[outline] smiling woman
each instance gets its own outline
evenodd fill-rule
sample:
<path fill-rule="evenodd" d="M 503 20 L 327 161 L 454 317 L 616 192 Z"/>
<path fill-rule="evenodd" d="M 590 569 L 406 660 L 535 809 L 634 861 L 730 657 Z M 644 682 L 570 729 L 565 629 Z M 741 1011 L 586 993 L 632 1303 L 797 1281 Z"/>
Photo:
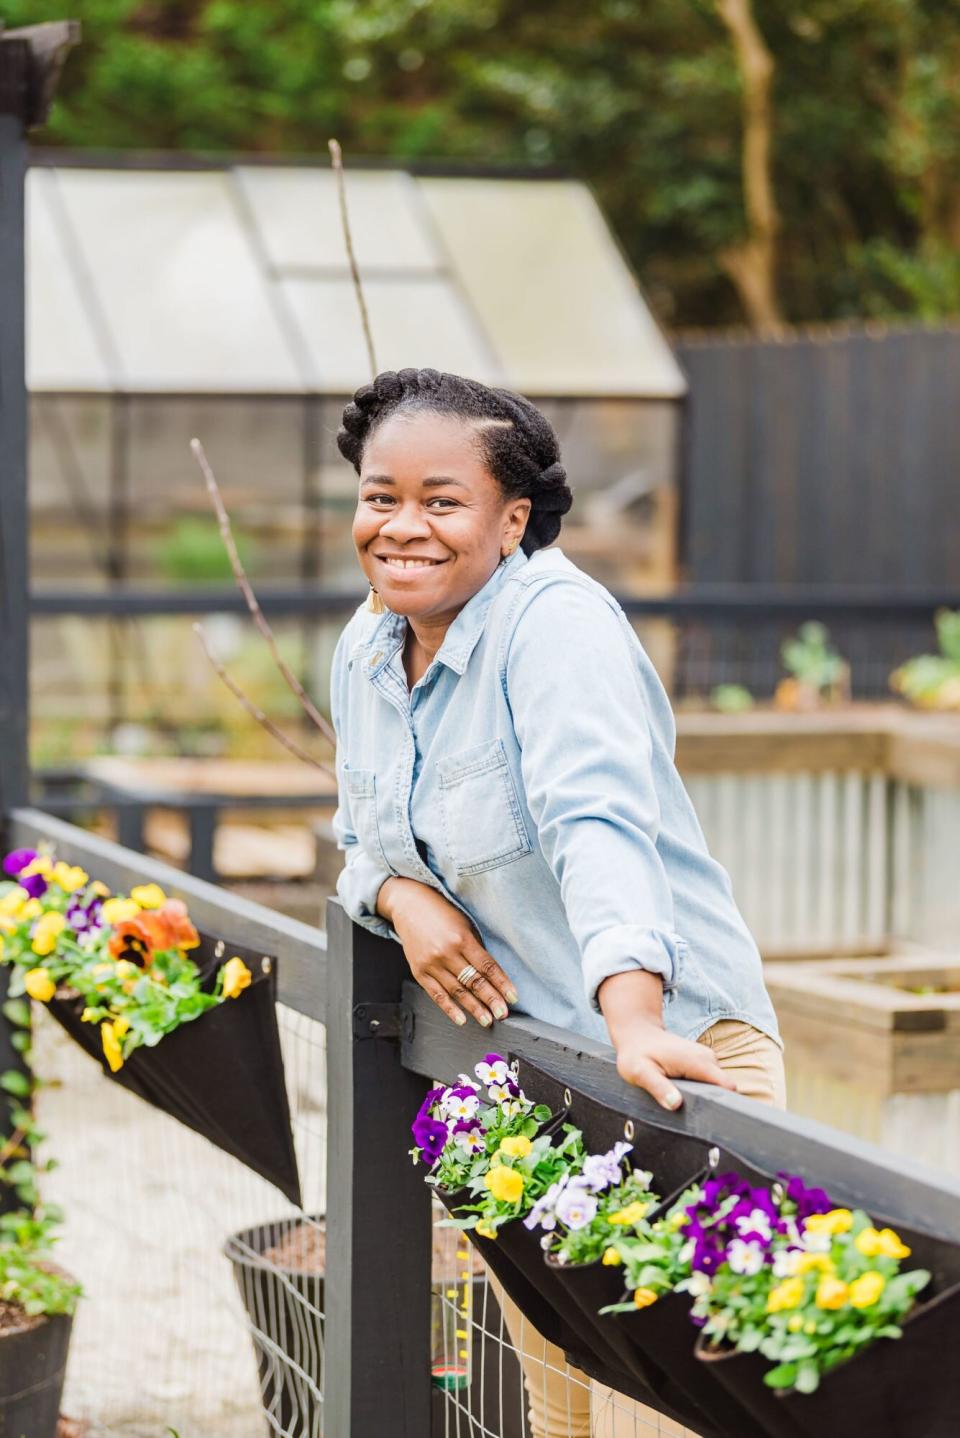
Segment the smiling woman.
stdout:
<path fill-rule="evenodd" d="M 614 596 L 551 546 L 572 501 L 555 434 L 544 416 L 523 397 L 429 369 L 382 374 L 346 407 L 337 441 L 361 481 L 352 535 L 372 594 L 341 635 L 333 661 L 331 695 L 338 745 L 339 805 L 333 826 L 346 859 L 337 892 L 354 920 L 400 943 L 415 980 L 452 1021 L 490 1026 L 513 1006 L 566 1030 L 614 1042 L 620 1074 L 672 1110 L 683 1101 L 673 1079 L 685 1076 L 782 1103 L 782 1063 L 775 1017 L 763 983 L 759 954 L 735 906 L 726 874 L 711 858 L 673 761 L 674 731 L 670 702 Z M 534 1438 L 598 1429 L 566 1427 L 579 1391 L 562 1379 L 548 1392 L 540 1337 L 522 1342 Z M 507 1324 L 519 1332 L 521 1319 L 505 1300 Z M 546 1367 L 563 1370 L 563 1355 L 551 1354 Z"/>

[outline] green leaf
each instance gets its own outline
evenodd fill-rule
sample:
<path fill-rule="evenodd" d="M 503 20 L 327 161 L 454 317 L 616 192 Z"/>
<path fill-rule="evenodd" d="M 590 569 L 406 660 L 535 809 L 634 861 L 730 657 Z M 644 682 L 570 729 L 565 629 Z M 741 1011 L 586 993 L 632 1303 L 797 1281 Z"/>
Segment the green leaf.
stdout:
<path fill-rule="evenodd" d="M 792 1363 L 782 1363 L 771 1369 L 764 1376 L 764 1383 L 771 1388 L 780 1389 L 793 1388 L 797 1374 L 797 1365 Z"/>
<path fill-rule="evenodd" d="M 12 1095 L 25 1098 L 30 1095 L 32 1087 L 30 1078 L 21 1071 L 11 1069 L 0 1074 L 0 1087 Z"/>
<path fill-rule="evenodd" d="M 30 1049 L 31 1043 L 31 1036 L 29 1032 L 20 1030 L 10 1034 L 10 1041 L 12 1048 L 24 1055 Z"/>
<path fill-rule="evenodd" d="M 29 1029 L 31 1025 L 31 1014 L 29 1004 L 22 1000 L 10 999 L 2 1004 L 2 1014 L 13 1024 L 21 1028 Z"/>

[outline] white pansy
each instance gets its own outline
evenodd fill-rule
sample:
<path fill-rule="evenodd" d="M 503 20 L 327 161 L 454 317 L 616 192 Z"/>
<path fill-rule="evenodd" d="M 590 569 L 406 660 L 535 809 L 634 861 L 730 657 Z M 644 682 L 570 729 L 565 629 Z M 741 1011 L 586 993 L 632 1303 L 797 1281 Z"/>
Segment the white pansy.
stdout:
<path fill-rule="evenodd" d="M 756 1207 L 750 1214 L 737 1217 L 735 1221 L 735 1225 L 741 1237 L 751 1234 L 755 1234 L 761 1239 L 769 1241 L 772 1235 L 772 1229 L 768 1213 Z"/>
<path fill-rule="evenodd" d="M 732 1240 L 727 1249 L 727 1261 L 732 1271 L 741 1275 L 751 1276 L 760 1272 L 764 1265 L 764 1255 L 762 1247 L 757 1243 L 744 1241 L 738 1238 Z"/>

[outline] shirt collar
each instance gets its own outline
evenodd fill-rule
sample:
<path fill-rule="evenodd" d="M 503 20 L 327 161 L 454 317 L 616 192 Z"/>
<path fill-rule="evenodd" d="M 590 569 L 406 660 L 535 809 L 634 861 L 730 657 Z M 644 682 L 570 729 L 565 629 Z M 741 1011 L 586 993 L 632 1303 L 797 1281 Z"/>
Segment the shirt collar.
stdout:
<path fill-rule="evenodd" d="M 519 548 L 498 566 L 487 581 L 462 608 L 448 628 L 442 644 L 435 657 L 461 676 L 482 633 L 490 605 L 510 575 L 529 561 L 527 555 Z M 357 653 L 364 658 L 363 669 L 369 678 L 375 677 L 404 642 L 407 626 L 406 618 L 387 610 L 367 641 L 357 646 Z"/>

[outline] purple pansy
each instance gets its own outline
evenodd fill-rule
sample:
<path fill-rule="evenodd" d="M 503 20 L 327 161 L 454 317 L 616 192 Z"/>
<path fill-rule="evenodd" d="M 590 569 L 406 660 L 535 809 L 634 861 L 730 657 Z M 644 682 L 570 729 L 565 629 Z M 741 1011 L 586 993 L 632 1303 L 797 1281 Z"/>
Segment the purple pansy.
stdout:
<path fill-rule="evenodd" d="M 580 1179 L 575 1178 L 568 1184 L 560 1195 L 555 1206 L 555 1217 L 570 1230 L 579 1230 L 588 1225 L 596 1215 L 598 1207 L 598 1199 Z"/>
<path fill-rule="evenodd" d="M 27 848 L 21 848 L 10 852 L 3 861 L 3 870 L 10 876 L 16 878 L 24 868 L 28 867 L 38 856 L 37 851 Z"/>
<path fill-rule="evenodd" d="M 426 1115 L 420 1115 L 414 1122 L 412 1129 L 415 1144 L 421 1151 L 425 1160 L 433 1167 L 439 1159 L 448 1140 L 448 1126 Z"/>
<path fill-rule="evenodd" d="M 836 1205 L 823 1188 L 807 1187 L 800 1177 L 783 1172 L 776 1175 L 785 1186 L 786 1198 L 797 1207 L 796 1220 L 801 1221 L 813 1214 L 830 1212 Z"/>
<path fill-rule="evenodd" d="M 77 935 L 101 928 L 101 913 L 103 902 L 99 896 L 93 895 L 85 905 L 81 900 L 75 899 L 69 904 L 66 913 L 67 922 Z"/>
<path fill-rule="evenodd" d="M 18 877 L 18 883 L 28 894 L 30 898 L 40 898 L 46 891 L 48 887 L 47 881 L 40 873 L 27 876 Z"/>
<path fill-rule="evenodd" d="M 583 1181 L 592 1192 L 598 1192 L 614 1184 L 620 1183 L 622 1179 L 621 1162 L 624 1156 L 632 1150 L 632 1145 L 619 1140 L 607 1153 L 588 1155 L 584 1161 L 582 1172 Z"/>

